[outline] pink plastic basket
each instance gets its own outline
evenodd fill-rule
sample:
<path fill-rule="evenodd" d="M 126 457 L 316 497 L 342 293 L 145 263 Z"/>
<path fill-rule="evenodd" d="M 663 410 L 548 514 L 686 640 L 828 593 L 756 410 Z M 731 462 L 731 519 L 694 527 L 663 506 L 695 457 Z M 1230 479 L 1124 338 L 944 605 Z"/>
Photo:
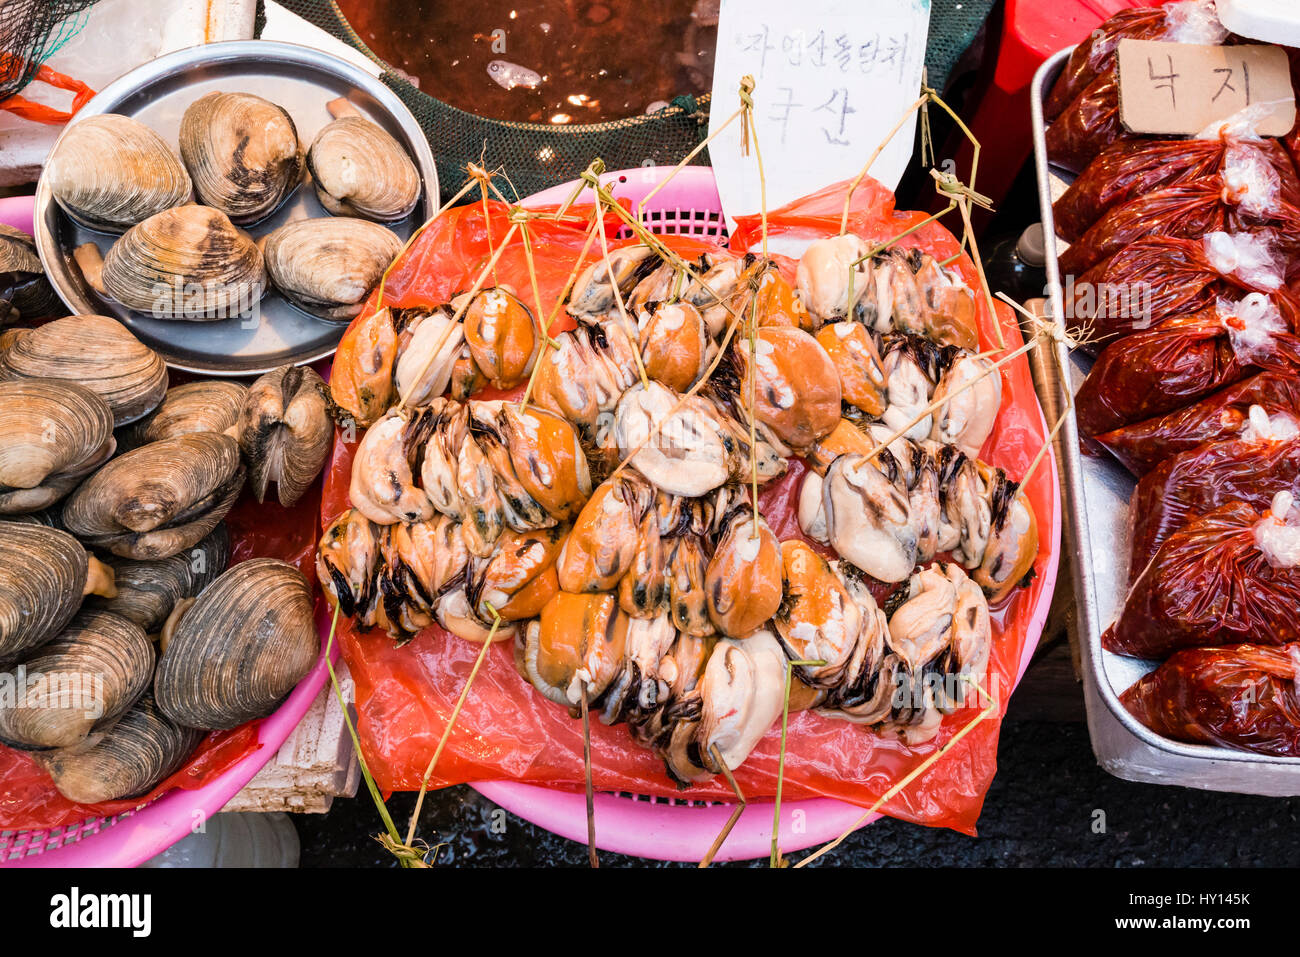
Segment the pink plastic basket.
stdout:
<path fill-rule="evenodd" d="M 665 799 L 642 795 L 601 793 L 595 797 L 596 841 L 601 849 L 635 856 L 674 861 L 698 861 L 704 857 L 734 808 L 731 804 Z M 712 168 L 687 166 L 652 198 L 641 220 L 653 232 L 726 239 L 726 226 Z M 522 818 L 573 841 L 587 841 L 586 795 L 506 780 L 472 785 L 490 800 Z M 778 843 L 784 852 L 794 852 L 835 838 L 859 819 L 863 809 L 831 798 L 783 802 Z M 715 859 L 740 861 L 769 855 L 774 808 L 771 802 L 750 802 Z M 1028 638 L 1016 679 L 1017 684 L 1031 660 L 1047 616 L 1058 569 L 1062 518 L 1059 495 L 1054 494 L 1050 520 L 1051 550 L 1041 597 L 1030 618 Z M 634 207 L 670 173 L 669 167 L 643 167 L 603 175 L 602 184 L 611 186 L 616 197 L 629 199 Z M 576 187 L 576 181 L 535 194 L 523 202 L 530 206 L 562 203 Z M 1057 486 L 1057 468 L 1054 454 L 1047 455 L 1054 490 Z"/>
<path fill-rule="evenodd" d="M 201 788 L 190 791 L 175 789 L 143 808 L 111 818 L 93 818 L 74 825 L 46 830 L 0 831 L 0 866 L 79 867 L 133 867 L 156 855 L 193 831 L 195 827 L 220 810 L 273 756 L 302 719 L 329 678 L 323 651 L 330 620 L 317 621 L 322 635 L 322 654 L 316 665 L 277 710 L 259 726 L 258 747 L 220 777 Z M 32 229 L 32 197 L 0 198 L 0 222 L 31 233 Z M 337 659 L 337 646 L 331 657 Z"/>

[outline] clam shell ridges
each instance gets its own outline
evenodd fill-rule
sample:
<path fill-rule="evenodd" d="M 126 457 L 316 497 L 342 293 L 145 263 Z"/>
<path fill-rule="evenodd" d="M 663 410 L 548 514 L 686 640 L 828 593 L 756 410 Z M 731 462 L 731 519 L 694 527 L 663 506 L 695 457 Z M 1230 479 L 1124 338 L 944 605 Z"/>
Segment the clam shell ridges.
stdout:
<path fill-rule="evenodd" d="M 88 600 L 90 604 L 126 617 L 151 633 L 159 630 L 177 602 L 196 595 L 225 570 L 229 556 L 229 533 L 224 523 L 219 523 L 216 528 L 194 547 L 167 558 L 151 561 L 110 558 L 106 562 L 114 569 L 117 597 L 109 599 L 93 596 Z"/>
<path fill-rule="evenodd" d="M 56 200 L 75 220 L 100 231 L 120 232 L 158 212 L 189 200 L 191 193 L 191 179 L 175 153 L 157 133 L 132 118 L 114 114 L 88 117 L 71 125 L 63 135 L 44 172 Z"/>
<path fill-rule="evenodd" d="M 250 387 L 240 420 L 240 445 L 248 464 L 249 476 L 255 497 L 262 503 L 269 482 L 276 481 L 278 500 L 286 507 L 294 504 L 311 484 L 326 462 L 333 439 L 333 423 L 328 414 L 328 387 L 316 372 L 308 367 L 283 366 L 261 377 Z"/>
<path fill-rule="evenodd" d="M 393 222 L 403 218 L 415 208 L 421 190 L 419 173 L 401 146 L 382 128 L 362 117 L 345 116 L 332 121 L 317 134 L 308 153 L 308 166 L 321 202 L 331 213 L 361 216 L 383 222 Z"/>
<path fill-rule="evenodd" d="M 135 421 L 157 406 L 167 389 L 167 370 L 163 358 L 138 340 L 117 320 L 99 315 L 78 315 L 55 320 L 34 329 L 13 330 L 6 334 L 6 347 L 0 351 L 0 365 L 9 377 L 60 379 L 78 384 L 100 395 L 113 411 L 116 425 Z"/>
<path fill-rule="evenodd" d="M 139 445 L 170 438 L 193 432 L 223 432 L 237 423 L 247 390 L 241 383 L 219 380 L 204 380 L 177 386 L 168 390 L 159 406 L 148 416 L 137 424 L 131 432 L 132 444 Z"/>
<path fill-rule="evenodd" d="M 0 739 L 25 747 L 71 747 L 80 744 L 92 730 L 109 726 L 114 719 L 133 705 L 147 688 L 156 660 L 152 644 L 139 626 L 110 612 L 82 610 L 56 639 L 23 663 L 29 688 L 38 675 L 58 675 L 58 681 L 48 686 L 32 707 L 0 707 Z M 86 697 L 97 698 L 103 713 L 95 715 Z"/>
<path fill-rule="evenodd" d="M 161 710 L 180 725 L 208 729 L 226 729 L 269 714 L 312 667 L 320 651 L 314 623 L 311 591 L 304 576 L 294 567 L 276 559 L 259 558 L 234 566 L 207 588 L 181 620 L 157 668 L 155 696 Z"/>
<path fill-rule="evenodd" d="M 0 224 L 0 325 L 15 321 L 60 313 L 61 304 L 47 280 L 32 237 L 10 226 Z"/>
<path fill-rule="evenodd" d="M 105 546 L 121 557 L 154 559 L 171 556 L 201 540 L 232 507 L 244 479 L 236 440 L 218 433 L 192 433 L 146 445 L 115 458 L 84 482 L 65 503 L 61 519 L 70 532 L 93 544 Z"/>
<path fill-rule="evenodd" d="M 158 710 L 151 694 L 147 693 L 92 747 L 85 750 L 56 750 L 38 754 L 37 760 L 52 777 L 59 792 L 66 798 L 77 803 L 88 804 L 142 796 L 181 767 L 203 738 L 203 732 L 177 726 Z"/>
<path fill-rule="evenodd" d="M 359 313 L 362 303 L 401 249 L 401 240 L 388 228 L 371 221 L 349 217 L 300 220 L 280 227 L 266 238 L 264 252 L 267 271 L 272 283 L 287 297 L 306 311 L 332 319 L 350 318 Z"/>
<path fill-rule="evenodd" d="M 0 489 L 28 490 L 58 482 L 61 476 L 76 477 L 105 459 L 112 450 L 113 417 L 106 403 L 95 394 L 71 382 L 43 379 L 18 379 L 0 382 Z M 15 491 L 0 491 L 0 513 L 18 510 L 27 511 L 15 501 L 20 495 Z"/>
<path fill-rule="evenodd" d="M 195 192 L 204 203 L 226 213 L 235 224 L 245 225 L 258 221 L 273 212 L 297 186 L 302 176 L 303 159 L 296 128 L 289 114 L 279 106 L 253 94 L 213 92 L 192 103 L 183 116 L 178 136 L 182 158 L 194 181 Z"/>
<path fill-rule="evenodd" d="M 189 205 L 169 209 L 131 228 L 108 250 L 102 274 L 106 293 L 128 308 L 161 318 L 184 319 L 224 318 L 239 313 L 260 299 L 266 282 L 262 255 L 253 240 L 218 210 L 202 206 Z"/>
<path fill-rule="evenodd" d="M 41 525 L 0 521 L 0 632 L 0 663 L 12 661 L 49 640 L 66 626 L 78 609 L 87 576 L 88 559 L 85 549 L 70 534 Z"/>

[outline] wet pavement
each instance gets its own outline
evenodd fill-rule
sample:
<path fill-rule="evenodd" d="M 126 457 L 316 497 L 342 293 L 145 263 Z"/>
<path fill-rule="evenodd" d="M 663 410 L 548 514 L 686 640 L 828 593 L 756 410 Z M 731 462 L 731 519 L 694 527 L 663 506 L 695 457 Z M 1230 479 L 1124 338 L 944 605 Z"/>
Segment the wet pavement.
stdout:
<path fill-rule="evenodd" d="M 885 819 L 863 829 L 818 863 L 842 866 L 1024 866 L 1097 867 L 1294 866 L 1300 862 L 1300 800 L 1226 794 L 1127 782 L 1112 777 L 1095 764 L 1083 723 L 1011 720 L 1002 727 L 998 773 L 989 792 L 976 837 Z M 446 841 L 438 859 L 442 866 L 514 867 L 519 866 L 586 866 L 587 847 L 550 834 L 509 814 L 494 834 L 493 804 L 466 786 L 426 795 L 420 832 L 429 842 Z M 380 830 L 378 815 L 363 787 L 358 799 L 337 800 L 330 814 L 294 816 L 301 840 L 301 866 L 396 866 L 372 836 Z M 403 830 L 416 800 L 414 794 L 397 794 L 388 805 Z M 602 852 L 601 866 L 675 866 Z"/>

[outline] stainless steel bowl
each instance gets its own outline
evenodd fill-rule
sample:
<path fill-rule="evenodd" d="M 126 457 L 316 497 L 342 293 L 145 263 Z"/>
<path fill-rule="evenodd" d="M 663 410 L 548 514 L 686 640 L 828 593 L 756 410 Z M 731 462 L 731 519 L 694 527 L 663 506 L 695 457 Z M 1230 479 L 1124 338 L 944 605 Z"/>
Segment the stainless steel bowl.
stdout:
<path fill-rule="evenodd" d="M 193 47 L 158 58 L 127 73 L 99 92 L 68 125 L 100 113 L 128 114 L 156 131 L 175 148 L 182 113 L 193 101 L 214 90 L 255 93 L 284 107 L 293 119 L 305 148 L 331 118 L 325 106 L 330 100 L 343 96 L 403 144 L 424 181 L 422 201 L 407 219 L 389 226 L 404 240 L 437 209 L 439 192 L 434 156 L 416 120 L 391 90 L 363 69 L 333 55 L 308 47 L 273 41 L 232 41 Z M 88 230 L 72 221 L 54 200 L 43 176 L 35 195 L 34 222 L 38 251 L 55 290 L 72 312 L 117 316 L 141 340 L 159 352 L 172 368 L 207 374 L 255 375 L 288 363 L 306 363 L 332 355 L 347 324 L 313 318 L 271 289 L 262 301 L 256 321 L 236 317 L 209 321 L 163 320 L 130 310 L 90 289 L 72 255 L 76 246 L 94 241 L 105 254 L 117 236 Z M 248 230 L 255 239 L 290 221 L 329 215 L 320 205 L 308 181 L 274 215 Z"/>

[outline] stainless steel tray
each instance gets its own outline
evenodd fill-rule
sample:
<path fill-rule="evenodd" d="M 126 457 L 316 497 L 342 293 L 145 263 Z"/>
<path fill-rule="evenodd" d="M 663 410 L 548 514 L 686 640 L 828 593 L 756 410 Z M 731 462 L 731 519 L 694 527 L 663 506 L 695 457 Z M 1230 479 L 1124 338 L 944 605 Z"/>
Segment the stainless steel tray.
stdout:
<path fill-rule="evenodd" d="M 1076 420 L 1071 414 L 1061 431 L 1060 463 L 1073 549 L 1073 571 L 1084 667 L 1090 684 L 1109 712 L 1109 717 L 1154 753 L 1107 768 L 1122 773 L 1124 765 L 1140 766 L 1141 773 L 1123 776 L 1192 786 L 1276 794 L 1300 793 L 1300 758 L 1273 757 L 1224 747 L 1183 743 L 1155 733 L 1135 719 L 1120 702 L 1119 695 L 1157 665 L 1107 652 L 1101 645 L 1102 631 L 1120 612 L 1127 590 L 1130 529 L 1128 503 L 1136 482 L 1113 458 L 1081 455 Z M 1030 90 L 1036 168 L 1043 227 L 1049 241 L 1065 247 L 1055 235 L 1052 204 L 1069 185 L 1070 175 L 1048 165 L 1042 105 L 1071 51 L 1066 49 L 1049 58 L 1037 71 Z M 1076 391 L 1093 362 L 1083 353 L 1071 355 L 1059 344 L 1060 368 L 1069 369 L 1071 391 Z M 1047 269 L 1051 315 L 1064 316 L 1061 282 L 1057 259 L 1048 246 Z"/>
<path fill-rule="evenodd" d="M 127 73 L 103 89 L 77 115 L 69 126 L 88 116 L 110 112 L 130 115 L 152 128 L 175 147 L 181 117 L 188 104 L 212 90 L 253 92 L 283 106 L 293 118 L 304 147 L 329 120 L 326 103 L 343 95 L 403 144 L 422 176 L 424 191 L 421 203 L 407 219 L 389 226 L 404 239 L 436 210 L 439 194 L 436 170 L 429 145 L 411 113 L 384 84 L 360 68 L 337 57 L 309 47 L 270 41 L 231 41 L 189 48 L 161 57 Z M 136 336 L 163 355 L 170 367 L 208 374 L 253 375 L 287 363 L 306 363 L 331 355 L 347 324 L 322 320 L 301 311 L 271 289 L 260 303 L 260 321 L 254 325 L 237 317 L 211 321 L 170 321 L 139 314 L 95 293 L 84 280 L 71 252 L 83 242 L 95 242 L 105 254 L 116 236 L 90 231 L 74 223 L 55 202 L 43 176 L 35 196 L 34 223 L 39 254 L 56 291 L 73 312 L 111 315 L 120 319 Z M 247 230 L 256 238 L 289 221 L 326 215 L 308 181 L 271 217 Z"/>

